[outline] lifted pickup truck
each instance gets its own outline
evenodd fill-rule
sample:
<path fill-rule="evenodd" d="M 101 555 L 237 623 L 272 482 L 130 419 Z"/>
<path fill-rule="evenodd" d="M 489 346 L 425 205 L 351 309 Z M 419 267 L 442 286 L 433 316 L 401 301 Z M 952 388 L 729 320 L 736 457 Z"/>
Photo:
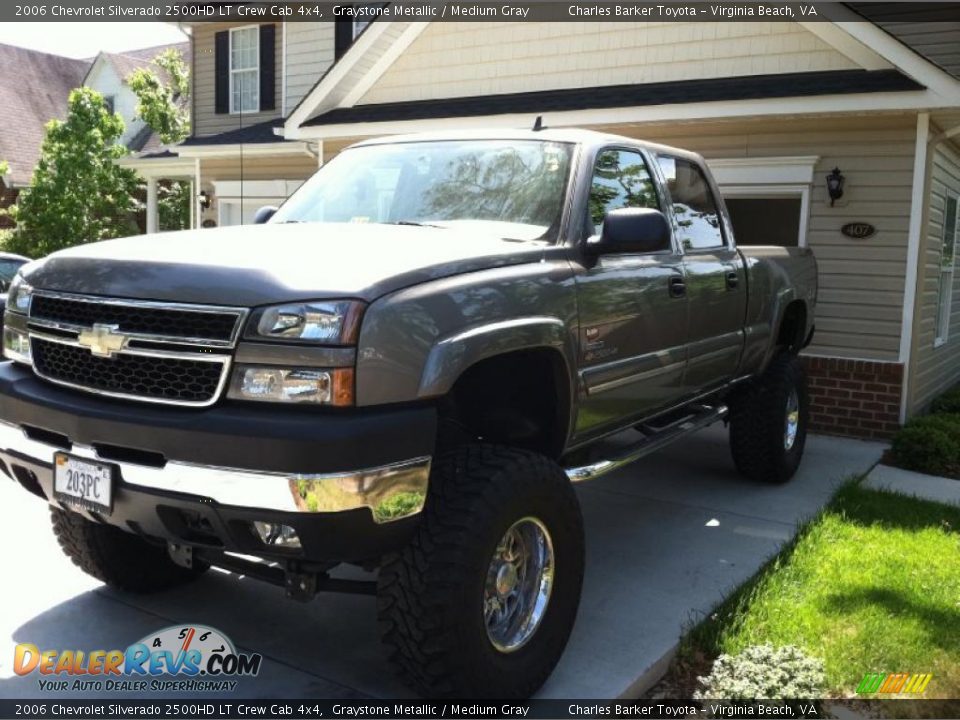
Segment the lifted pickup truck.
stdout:
<path fill-rule="evenodd" d="M 261 210 L 257 225 L 125 239 L 64 250 L 23 268 L 9 293 L 0 379 L 0 469 L 52 506 L 52 526 L 66 555 L 90 575 L 130 592 L 156 591 L 188 581 L 213 564 L 276 583 L 298 600 L 322 591 L 376 593 L 381 634 L 401 675 L 425 695 L 521 697 L 536 692 L 562 654 L 577 612 L 584 568 L 584 532 L 573 482 L 600 476 L 715 421 L 729 422 L 733 462 L 748 478 L 776 484 L 790 479 L 800 462 L 806 434 L 807 392 L 797 353 L 811 339 L 817 276 L 811 251 L 773 247 L 736 248 L 725 205 L 701 157 L 681 150 L 585 131 L 543 130 L 401 137 L 360 143 L 336 156 L 281 207 Z M 331 577 L 329 571 L 342 562 L 380 570 L 375 583 Z"/>

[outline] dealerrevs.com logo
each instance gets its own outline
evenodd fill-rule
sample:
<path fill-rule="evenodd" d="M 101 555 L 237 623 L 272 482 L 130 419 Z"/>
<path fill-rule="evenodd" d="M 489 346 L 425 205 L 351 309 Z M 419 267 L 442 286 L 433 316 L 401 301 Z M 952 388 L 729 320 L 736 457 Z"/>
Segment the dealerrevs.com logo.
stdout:
<path fill-rule="evenodd" d="M 201 625 L 180 625 L 168 627 L 145 637 L 122 650 L 75 650 L 41 649 L 33 643 L 19 643 L 14 650 L 14 670 L 17 675 L 39 674 L 38 687 L 43 692 L 96 691 L 138 692 L 145 691 L 233 691 L 239 682 L 232 678 L 257 676 L 263 657 L 256 653 L 239 653 L 226 635 L 213 628 Z"/>

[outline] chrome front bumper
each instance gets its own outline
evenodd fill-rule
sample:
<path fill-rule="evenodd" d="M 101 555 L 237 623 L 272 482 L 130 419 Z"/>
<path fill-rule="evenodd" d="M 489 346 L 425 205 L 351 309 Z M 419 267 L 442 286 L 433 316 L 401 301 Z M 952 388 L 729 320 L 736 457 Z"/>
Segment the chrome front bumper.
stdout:
<path fill-rule="evenodd" d="M 0 422 L 0 448 L 13 455 L 25 457 L 38 464 L 51 465 L 54 452 L 63 451 L 80 458 L 108 463 L 118 468 L 122 483 L 141 488 L 193 496 L 198 500 L 241 508 L 304 513 L 334 513 L 365 508 L 369 509 L 375 522 L 381 525 L 422 512 L 427 493 L 431 461 L 430 456 L 422 456 L 396 463 L 353 471 L 324 474 L 271 473 L 167 461 L 163 467 L 148 466 L 100 457 L 94 448 L 76 444 L 68 448 L 52 445 L 30 437 L 18 426 Z"/>

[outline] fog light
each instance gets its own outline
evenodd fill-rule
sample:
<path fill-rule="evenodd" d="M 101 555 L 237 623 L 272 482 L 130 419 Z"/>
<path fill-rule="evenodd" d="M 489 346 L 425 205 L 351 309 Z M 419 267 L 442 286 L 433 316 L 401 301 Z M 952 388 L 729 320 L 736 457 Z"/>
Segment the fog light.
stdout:
<path fill-rule="evenodd" d="M 11 360 L 27 364 L 32 364 L 29 338 L 27 333 L 8 327 L 4 327 L 3 334 L 3 353 L 5 357 Z"/>
<path fill-rule="evenodd" d="M 263 544 L 275 547 L 300 548 L 301 544 L 298 536 L 295 530 L 291 527 L 287 525 L 260 521 L 254 521 L 253 526 L 259 538 Z"/>

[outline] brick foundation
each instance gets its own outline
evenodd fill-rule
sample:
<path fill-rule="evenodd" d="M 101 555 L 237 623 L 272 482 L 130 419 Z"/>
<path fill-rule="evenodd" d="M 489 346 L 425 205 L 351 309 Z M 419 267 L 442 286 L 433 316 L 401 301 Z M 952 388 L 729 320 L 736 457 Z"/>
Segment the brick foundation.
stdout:
<path fill-rule="evenodd" d="M 903 366 L 897 363 L 808 356 L 801 357 L 807 373 L 810 398 L 810 431 L 819 433 L 866 438 L 889 438 L 899 427 L 899 415 L 903 376 Z"/>

